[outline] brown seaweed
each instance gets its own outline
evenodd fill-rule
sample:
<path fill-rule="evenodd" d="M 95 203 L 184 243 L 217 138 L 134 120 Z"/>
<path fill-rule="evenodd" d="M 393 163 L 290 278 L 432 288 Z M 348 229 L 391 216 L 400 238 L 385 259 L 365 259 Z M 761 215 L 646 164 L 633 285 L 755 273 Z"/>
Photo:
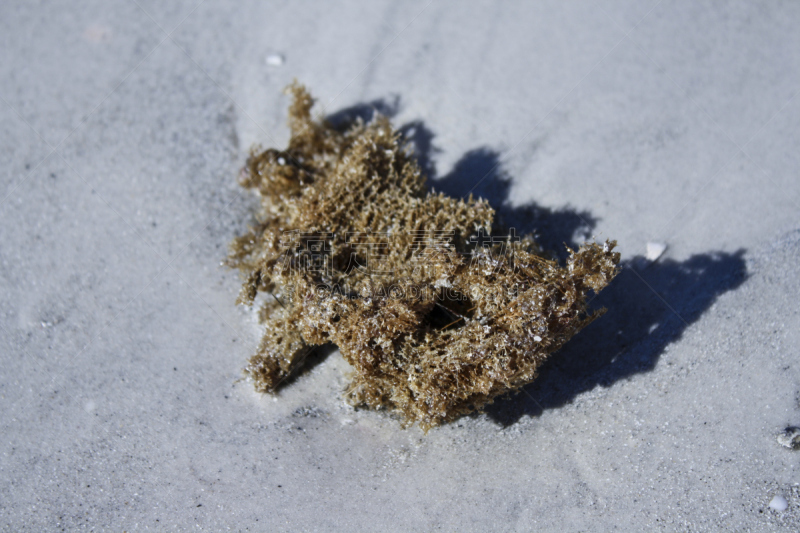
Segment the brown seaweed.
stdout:
<path fill-rule="evenodd" d="M 242 271 L 245 280 L 238 302 L 253 306 L 259 292 L 273 295 L 259 303 L 259 317 L 265 328 L 261 344 L 245 370 L 261 393 L 273 391 L 300 367 L 313 347 L 334 343 L 354 371 L 345 397 L 354 405 L 389 409 L 400 414 L 405 424 L 418 423 L 424 430 L 476 410 L 532 381 L 544 360 L 605 310 L 587 313 L 587 296 L 604 288 L 618 272 L 619 255 L 613 242 L 583 244 L 561 267 L 539 248 L 532 238 L 496 232 L 493 209 L 482 199 L 456 199 L 429 191 L 413 153 L 386 118 L 379 116 L 367 124 L 359 120 L 343 131 L 311 117 L 313 100 L 304 87 L 295 83 L 287 89 L 294 97 L 289 112 L 290 141 L 286 150 L 253 148 L 239 179 L 242 185 L 259 193 L 261 206 L 256 226 L 233 241 L 227 264 Z"/>

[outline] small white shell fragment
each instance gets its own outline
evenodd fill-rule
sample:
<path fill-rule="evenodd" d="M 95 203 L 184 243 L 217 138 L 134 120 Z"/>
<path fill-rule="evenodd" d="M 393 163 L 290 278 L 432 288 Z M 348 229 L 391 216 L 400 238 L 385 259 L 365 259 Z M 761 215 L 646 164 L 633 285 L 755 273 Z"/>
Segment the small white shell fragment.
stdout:
<path fill-rule="evenodd" d="M 772 509 L 776 511 L 781 512 L 785 511 L 788 507 L 788 503 L 785 497 L 781 495 L 777 495 L 772 498 L 769 504 L 770 509 Z"/>
<path fill-rule="evenodd" d="M 667 245 L 665 243 L 649 242 L 646 245 L 646 251 L 645 258 L 651 261 L 655 261 L 659 259 L 667 249 Z"/>
<path fill-rule="evenodd" d="M 540 342 L 542 341 L 542 337 L 538 336 L 540 335 L 535 335 L 533 338 L 535 342 Z"/>
<path fill-rule="evenodd" d="M 284 61 L 284 57 L 280 54 L 271 54 L 266 57 L 266 64 L 270 66 L 279 66 L 283 65 Z"/>
<path fill-rule="evenodd" d="M 777 436 L 777 442 L 783 446 L 787 448 L 794 449 L 800 449 L 800 428 L 796 427 L 787 427 L 782 433 Z"/>

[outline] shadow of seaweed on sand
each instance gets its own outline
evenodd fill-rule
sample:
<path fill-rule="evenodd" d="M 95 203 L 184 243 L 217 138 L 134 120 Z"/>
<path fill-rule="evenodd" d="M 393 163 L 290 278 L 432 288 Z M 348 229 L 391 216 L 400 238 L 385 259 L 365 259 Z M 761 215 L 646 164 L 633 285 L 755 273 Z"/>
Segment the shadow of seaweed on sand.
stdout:
<path fill-rule="evenodd" d="M 518 235 L 533 234 L 543 249 L 552 253 L 563 262 L 568 255 L 565 245 L 575 249 L 584 241 L 588 239 L 597 222 L 596 218 L 586 211 L 579 211 L 568 206 L 556 210 L 531 203 L 515 206 L 510 203 L 512 180 L 503 170 L 498 154 L 486 148 L 478 148 L 470 151 L 460 158 L 448 174 L 430 182 L 432 187 L 453 197 L 466 197 L 470 194 L 488 200 L 497 213 L 496 224 L 502 234 L 507 228 L 514 228 Z"/>
<path fill-rule="evenodd" d="M 537 416 L 544 409 L 559 407 L 598 385 L 606 386 L 637 373 L 652 370 L 667 346 L 674 341 L 714 303 L 719 295 L 739 286 L 747 277 L 743 249 L 734 253 L 714 252 L 695 255 L 682 262 L 667 259 L 653 263 L 640 256 L 622 262 L 619 276 L 591 302 L 592 309 L 607 307 L 607 313 L 576 336 L 544 364 L 537 379 L 511 398 L 500 398 L 485 410 L 491 418 L 504 425 L 512 424 L 524 415 Z M 553 250 L 562 262 L 567 255 L 564 244 L 574 249 L 589 236 L 598 221 L 592 214 L 568 207 L 551 209 L 533 203 L 517 206 L 509 204 L 510 178 L 503 172 L 496 153 L 485 148 L 466 153 L 450 173 L 432 184 L 435 188 L 454 196 L 463 196 L 471 192 L 488 200 L 497 211 L 497 220 L 503 228 L 516 228 L 518 234 L 533 233 L 545 250 Z"/>
<path fill-rule="evenodd" d="M 622 270 L 613 283 L 592 302 L 592 307 L 607 307 L 607 313 L 577 335 L 542 366 L 539 377 L 515 396 L 498 400 L 487 409 L 488 416 L 504 425 L 512 424 L 524 415 L 537 416 L 545 409 L 558 407 L 570 402 L 579 394 L 599 386 L 607 387 L 619 380 L 653 369 L 668 345 L 681 337 L 686 328 L 700 318 L 720 295 L 741 285 L 747 276 L 743 249 L 733 253 L 719 252 L 695 255 L 684 261 L 665 260 L 648 265 L 641 256 L 623 263 Z"/>
<path fill-rule="evenodd" d="M 591 308 L 607 307 L 607 313 L 577 335 L 543 365 L 538 378 L 516 394 L 496 401 L 486 409 L 487 416 L 503 425 L 511 425 L 524 416 L 538 416 L 543 410 L 563 406 L 580 394 L 597 386 L 607 387 L 618 381 L 653 369 L 669 344 L 679 339 L 688 326 L 697 321 L 721 294 L 739 287 L 747 278 L 743 249 L 734 253 L 716 252 L 695 255 L 682 262 L 666 259 L 653 263 L 640 256 L 622 262 L 620 275 L 591 302 Z M 590 213 L 567 206 L 555 209 L 532 203 L 514 206 L 510 200 L 512 180 L 503 169 L 498 153 L 487 148 L 474 149 L 464 154 L 449 173 L 438 178 L 432 158 L 436 151 L 433 142 L 434 135 L 421 120 L 400 125 L 398 129 L 411 146 L 432 188 L 455 197 L 478 196 L 487 199 L 496 210 L 498 228 L 514 228 L 518 234 L 533 234 L 545 250 L 552 250 L 555 257 L 563 261 L 567 255 L 564 244 L 574 249 L 591 236 L 598 220 Z M 327 118 L 339 127 L 345 127 L 358 117 L 366 121 L 372 120 L 376 111 L 392 118 L 400 108 L 399 98 L 390 101 L 379 100 L 345 109 Z"/>

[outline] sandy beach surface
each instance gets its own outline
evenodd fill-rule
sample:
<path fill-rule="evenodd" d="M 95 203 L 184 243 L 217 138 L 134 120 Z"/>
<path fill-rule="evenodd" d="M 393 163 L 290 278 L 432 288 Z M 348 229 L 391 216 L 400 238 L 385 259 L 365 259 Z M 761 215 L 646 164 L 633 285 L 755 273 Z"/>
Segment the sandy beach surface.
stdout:
<path fill-rule="evenodd" d="M 402 2 L 98 1 L 2 2 L 0 17 L 0 529 L 16 531 L 799 531 L 800 522 L 800 453 L 777 442 L 784 428 L 800 425 L 800 8 L 797 2 L 486 2 L 431 0 Z M 261 333 L 251 311 L 234 305 L 241 280 L 222 265 L 229 241 L 251 222 L 256 199 L 238 186 L 235 179 L 251 145 L 282 146 L 287 142 L 285 86 L 295 78 L 308 85 L 326 115 L 387 113 L 413 143 L 434 188 L 459 196 L 472 193 L 489 199 L 506 222 L 554 247 L 607 237 L 618 241 L 624 268 L 612 285 L 592 303 L 610 310 L 547 362 L 538 379 L 516 396 L 498 401 L 488 411 L 424 433 L 384 413 L 352 409 L 341 398 L 349 366 L 334 351 L 274 396 L 259 395 L 240 377 Z"/>

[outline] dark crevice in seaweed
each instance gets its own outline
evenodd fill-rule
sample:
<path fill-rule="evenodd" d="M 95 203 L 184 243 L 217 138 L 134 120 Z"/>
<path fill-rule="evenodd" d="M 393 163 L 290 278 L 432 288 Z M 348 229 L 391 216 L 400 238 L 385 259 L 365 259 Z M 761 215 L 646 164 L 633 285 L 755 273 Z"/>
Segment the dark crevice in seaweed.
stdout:
<path fill-rule="evenodd" d="M 289 387 L 300 378 L 310 373 L 320 364 L 326 360 L 329 355 L 337 351 L 337 347 L 331 343 L 327 343 L 320 345 L 306 347 L 307 352 L 302 362 L 295 367 L 292 372 L 282 379 L 280 388 Z"/>

